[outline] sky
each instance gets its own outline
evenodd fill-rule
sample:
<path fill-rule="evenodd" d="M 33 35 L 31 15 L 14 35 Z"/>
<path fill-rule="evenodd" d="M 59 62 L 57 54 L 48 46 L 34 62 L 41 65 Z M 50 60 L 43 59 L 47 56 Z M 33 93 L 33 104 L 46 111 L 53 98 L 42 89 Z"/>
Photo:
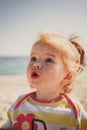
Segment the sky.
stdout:
<path fill-rule="evenodd" d="M 75 34 L 80 36 L 80 40 L 87 48 L 87 4 L 87 0 L 0 0 L 0 56 L 26 56 L 29 54 L 31 47 L 39 33 L 43 31 L 55 32 L 66 37 L 68 37 L 74 33 Z"/>

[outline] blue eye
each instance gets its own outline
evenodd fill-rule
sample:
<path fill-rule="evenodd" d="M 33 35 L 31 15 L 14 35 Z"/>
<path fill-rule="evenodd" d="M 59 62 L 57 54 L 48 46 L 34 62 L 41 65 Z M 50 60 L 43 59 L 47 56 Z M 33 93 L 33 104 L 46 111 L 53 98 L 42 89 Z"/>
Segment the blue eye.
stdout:
<path fill-rule="evenodd" d="M 45 62 L 52 63 L 54 62 L 52 58 L 46 58 Z"/>
<path fill-rule="evenodd" d="M 38 59 L 35 57 L 31 57 L 30 61 L 36 61 Z"/>

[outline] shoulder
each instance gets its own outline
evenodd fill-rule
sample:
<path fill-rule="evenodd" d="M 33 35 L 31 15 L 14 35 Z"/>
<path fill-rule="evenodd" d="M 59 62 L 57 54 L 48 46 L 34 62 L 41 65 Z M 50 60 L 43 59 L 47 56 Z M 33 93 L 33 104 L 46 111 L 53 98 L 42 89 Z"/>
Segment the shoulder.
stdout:
<path fill-rule="evenodd" d="M 71 99 L 76 106 L 78 110 L 79 111 L 84 110 L 84 109 L 80 101 L 72 97 L 71 98 Z"/>
<path fill-rule="evenodd" d="M 31 93 L 24 94 L 19 96 L 15 102 L 11 105 L 10 109 L 11 111 L 16 109 L 25 102 L 28 100 L 26 99 L 28 99 L 36 92 L 29 92 Z"/>
<path fill-rule="evenodd" d="M 75 99 L 71 97 L 72 102 L 73 102 L 77 109 L 78 113 L 81 119 L 82 117 L 83 119 L 86 118 L 87 120 L 87 113 L 79 100 Z"/>

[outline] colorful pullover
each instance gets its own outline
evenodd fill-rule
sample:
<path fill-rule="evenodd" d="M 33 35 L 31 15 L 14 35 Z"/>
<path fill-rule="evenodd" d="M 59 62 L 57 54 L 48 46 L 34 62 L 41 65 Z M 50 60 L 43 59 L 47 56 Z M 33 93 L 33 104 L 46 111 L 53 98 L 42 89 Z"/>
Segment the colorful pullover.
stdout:
<path fill-rule="evenodd" d="M 54 101 L 48 102 L 42 102 L 35 99 L 34 96 L 36 93 L 37 92 L 33 92 L 26 95 L 23 95 L 18 98 L 16 102 L 12 104 L 12 105 L 8 111 L 8 119 L 5 125 L 2 126 L 2 128 L 0 128 L 0 130 L 87 130 L 87 114 L 86 112 L 81 105 L 77 100 L 73 99 L 67 95 L 66 95 L 60 99 Z"/>

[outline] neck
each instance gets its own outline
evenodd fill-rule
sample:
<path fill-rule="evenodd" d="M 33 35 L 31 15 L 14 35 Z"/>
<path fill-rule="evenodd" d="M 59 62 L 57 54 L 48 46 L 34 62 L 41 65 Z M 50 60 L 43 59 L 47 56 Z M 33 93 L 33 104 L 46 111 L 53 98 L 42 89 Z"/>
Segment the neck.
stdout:
<path fill-rule="evenodd" d="M 38 100 L 45 101 L 50 101 L 55 100 L 59 98 L 60 98 L 60 94 L 57 93 L 59 92 L 46 92 L 36 91 L 36 97 Z"/>

